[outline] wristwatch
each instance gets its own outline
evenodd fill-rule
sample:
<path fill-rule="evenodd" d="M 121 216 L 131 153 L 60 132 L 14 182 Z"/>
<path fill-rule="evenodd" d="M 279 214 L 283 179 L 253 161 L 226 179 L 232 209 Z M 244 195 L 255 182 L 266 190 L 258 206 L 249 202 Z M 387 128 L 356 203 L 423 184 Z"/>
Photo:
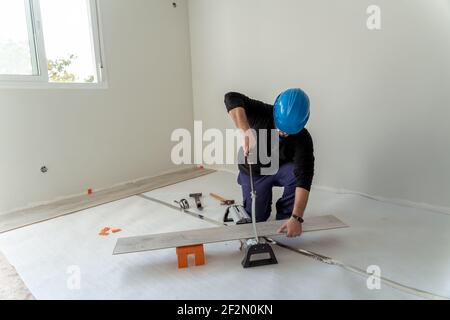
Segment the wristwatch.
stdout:
<path fill-rule="evenodd" d="M 302 217 L 292 214 L 294 215 L 290 216 L 302 224 L 304 223 L 304 219 Z"/>

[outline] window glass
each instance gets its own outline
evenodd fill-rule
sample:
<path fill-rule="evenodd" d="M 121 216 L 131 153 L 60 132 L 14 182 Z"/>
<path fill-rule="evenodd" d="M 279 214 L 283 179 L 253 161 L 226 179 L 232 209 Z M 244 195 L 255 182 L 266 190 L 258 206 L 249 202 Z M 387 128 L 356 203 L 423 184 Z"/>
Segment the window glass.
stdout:
<path fill-rule="evenodd" d="M 97 70 L 93 40 L 89 4 L 89 0 L 40 0 L 40 9 L 42 18 L 45 49 L 48 64 L 49 82 L 70 83 L 97 83 Z"/>
<path fill-rule="evenodd" d="M 20 0 L 0 0 L 0 75 L 38 75 L 38 70 L 36 52 L 34 48 L 34 41 L 33 30 L 31 24 L 30 9 L 28 1 Z"/>

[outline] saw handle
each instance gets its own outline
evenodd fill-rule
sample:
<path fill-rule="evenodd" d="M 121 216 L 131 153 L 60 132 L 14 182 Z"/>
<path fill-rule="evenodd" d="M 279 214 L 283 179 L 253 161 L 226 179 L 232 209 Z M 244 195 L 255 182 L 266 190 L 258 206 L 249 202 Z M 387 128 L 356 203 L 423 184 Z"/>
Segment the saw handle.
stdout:
<path fill-rule="evenodd" d="M 210 193 L 210 196 L 215 199 L 222 202 L 228 201 L 226 199 L 216 194 L 212 193 Z"/>

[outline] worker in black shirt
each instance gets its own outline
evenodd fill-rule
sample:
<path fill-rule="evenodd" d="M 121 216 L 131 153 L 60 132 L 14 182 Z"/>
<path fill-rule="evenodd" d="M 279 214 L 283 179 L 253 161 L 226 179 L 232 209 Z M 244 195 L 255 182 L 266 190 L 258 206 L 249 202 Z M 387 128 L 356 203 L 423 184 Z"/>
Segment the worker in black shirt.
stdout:
<path fill-rule="evenodd" d="M 308 96 L 300 89 L 289 89 L 278 96 L 274 105 L 270 105 L 235 92 L 225 94 L 225 105 L 236 126 L 245 134 L 242 151 L 247 157 L 253 148 L 258 145 L 259 134 L 254 135 L 250 129 L 254 129 L 257 133 L 262 129 L 270 130 L 266 137 L 270 145 L 271 130 L 276 129 L 279 136 L 279 168 L 276 174 L 270 175 L 261 175 L 263 166 L 258 159 L 252 166 L 257 197 L 256 204 L 256 222 L 264 222 L 270 217 L 272 208 L 272 187 L 284 187 L 283 196 L 276 202 L 277 220 L 290 219 L 280 228 L 279 233 L 286 233 L 288 237 L 301 236 L 303 217 L 308 201 L 314 173 L 314 160 L 313 141 L 305 126 L 309 119 L 310 111 L 310 104 Z M 245 209 L 251 213 L 251 195 L 249 171 L 249 166 L 245 164 L 239 164 L 240 173 L 238 178 L 238 182 L 242 188 Z"/>

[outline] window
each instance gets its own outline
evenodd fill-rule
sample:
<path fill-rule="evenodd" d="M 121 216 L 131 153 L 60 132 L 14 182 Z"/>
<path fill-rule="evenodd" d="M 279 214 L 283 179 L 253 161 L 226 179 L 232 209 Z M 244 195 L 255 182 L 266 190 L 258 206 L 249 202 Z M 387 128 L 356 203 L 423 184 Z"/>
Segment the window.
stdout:
<path fill-rule="evenodd" d="M 96 0 L 0 0 L 0 86 L 11 84 L 19 86 L 29 83 L 39 86 L 53 86 L 58 85 L 66 87 L 89 86 L 95 87 L 104 82 L 103 67 L 100 40 L 97 4 Z"/>

